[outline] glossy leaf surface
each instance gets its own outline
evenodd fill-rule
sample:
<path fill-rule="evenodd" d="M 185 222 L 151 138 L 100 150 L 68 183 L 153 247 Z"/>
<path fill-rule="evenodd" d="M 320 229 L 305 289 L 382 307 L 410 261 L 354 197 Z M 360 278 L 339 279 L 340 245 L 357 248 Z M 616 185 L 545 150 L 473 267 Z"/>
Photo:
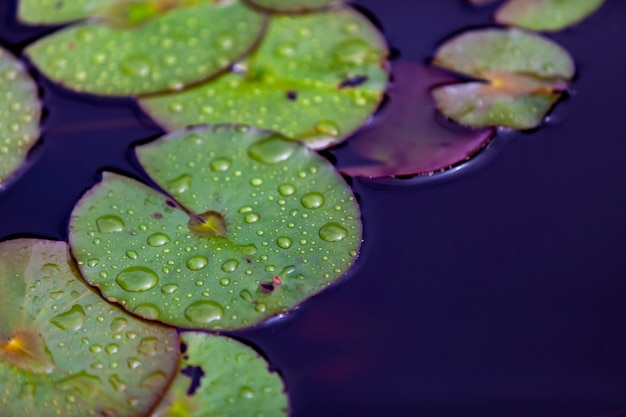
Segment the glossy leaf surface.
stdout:
<path fill-rule="evenodd" d="M 0 189 L 2 184 L 24 161 L 28 151 L 37 139 L 39 134 L 39 123 L 41 108 L 37 92 L 37 87 L 20 62 L 15 59 L 10 53 L 0 48 L 0 98 L 2 102 L 0 109 Z"/>
<path fill-rule="evenodd" d="M 557 31 L 577 23 L 593 13 L 603 4 L 604 0 L 570 0 L 566 1 L 558 0 L 508 0 L 497 12 L 495 17 L 497 22 L 503 24 L 516 26 L 537 31 Z"/>
<path fill-rule="evenodd" d="M 546 114 L 567 88 L 575 72 L 573 60 L 565 50 L 555 43 L 542 37 L 514 29 L 483 29 L 464 33 L 448 41 L 438 49 L 434 59 L 434 65 L 483 80 L 443 86 L 432 90 L 439 109 L 447 116 L 463 124 L 476 127 L 493 126 L 503 126 L 518 129 L 528 129 L 538 126 Z"/>
<path fill-rule="evenodd" d="M 131 179 L 109 173 L 83 197 L 73 212 L 70 225 L 70 242 L 86 281 L 101 288 L 103 293 L 141 316 L 185 328 L 223 329 L 248 326 L 289 309 L 331 284 L 344 274 L 354 261 L 360 244 L 361 228 L 359 212 L 351 190 L 329 163 L 302 145 L 267 132 L 241 127 L 219 126 L 175 133 L 137 149 L 139 160 L 154 180 L 174 196 L 177 202 Z"/>
<path fill-rule="evenodd" d="M 322 9 L 331 6 L 340 4 L 342 0 L 248 0 L 250 4 L 273 12 L 290 13 L 308 12 Z"/>
<path fill-rule="evenodd" d="M 83 416 L 94 415 L 141 416 L 150 410 L 163 392 L 176 370 L 178 337 L 173 329 L 147 323 L 130 316 L 120 309 L 107 303 L 81 280 L 69 256 L 67 243 L 28 239 L 19 239 L 0 243 L 0 414 L 4 416 Z"/>
<path fill-rule="evenodd" d="M 183 332 L 181 336 L 183 351 L 180 362 L 178 374 L 160 405 L 151 417 L 183 417 L 210 416 L 233 417 L 261 415 L 271 417 L 286 416 L 288 404 L 284 386 L 279 375 L 269 371 L 267 362 L 252 349 L 230 338 L 199 333 Z"/>
<path fill-rule="evenodd" d="M 57 24 L 70 22 L 90 17 L 98 7 L 102 7 L 119 2 L 121 0 L 69 0 L 65 1 L 53 0 L 19 0 L 18 7 L 18 18 L 25 23 L 34 24 Z"/>
<path fill-rule="evenodd" d="M 27 48 L 27 53 L 36 65 L 46 76 L 70 89 L 104 95 L 138 95 L 179 89 L 204 80 L 227 68 L 235 61 L 249 52 L 264 30 L 266 19 L 263 15 L 236 1 L 222 3 L 201 3 L 173 9 L 136 27 L 124 28 L 113 27 L 105 23 L 83 23 L 64 29 L 38 41 Z"/>
<path fill-rule="evenodd" d="M 365 17 L 350 8 L 337 11 L 296 16 L 273 16 L 268 33 L 257 51 L 234 72 L 223 75 L 201 86 L 179 93 L 151 97 L 141 100 L 142 107 L 167 129 L 172 130 L 195 124 L 243 123 L 273 130 L 289 137 L 303 140 L 312 147 L 319 148 L 338 142 L 357 129 L 368 119 L 381 101 L 388 77 L 386 66 L 387 48 L 380 34 Z"/>
<path fill-rule="evenodd" d="M 394 64 L 393 71 L 394 81 L 388 93 L 390 99 L 371 125 L 356 133 L 348 143 L 348 147 L 360 156 L 369 159 L 370 163 L 344 166 L 340 167 L 341 171 L 354 176 L 380 177 L 400 175 L 426 174 L 445 169 L 468 159 L 482 149 L 490 140 L 494 133 L 492 129 L 453 129 L 443 126 L 436 118 L 436 110 L 430 90 L 433 86 L 454 81 L 453 77 L 435 69 L 407 61 L 399 61 Z"/>

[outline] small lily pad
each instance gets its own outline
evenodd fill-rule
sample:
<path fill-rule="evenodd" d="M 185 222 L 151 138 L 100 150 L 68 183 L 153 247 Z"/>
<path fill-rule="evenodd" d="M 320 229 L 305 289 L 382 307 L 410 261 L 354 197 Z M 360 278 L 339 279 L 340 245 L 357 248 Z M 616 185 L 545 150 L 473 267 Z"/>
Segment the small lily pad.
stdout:
<path fill-rule="evenodd" d="M 181 337 L 182 354 L 178 374 L 158 408 L 150 416 L 155 417 L 178 417 L 217 416 L 223 417 L 262 416 L 274 417 L 287 415 L 288 403 L 283 382 L 278 374 L 269 371 L 267 362 L 252 349 L 230 338 L 200 333 L 182 332 Z"/>
<path fill-rule="evenodd" d="M 537 127 L 568 86 L 575 73 L 574 63 L 568 52 L 555 43 L 542 37 L 515 29 L 484 29 L 466 32 L 446 42 L 437 52 L 433 62 L 440 67 L 480 79 L 479 81 L 448 85 L 433 89 L 433 94 L 439 109 L 447 116 L 463 124 L 475 127 L 502 126 L 517 129 L 528 129 Z"/>
<path fill-rule="evenodd" d="M 98 286 L 105 296 L 140 316 L 184 328 L 228 329 L 248 326 L 290 309 L 343 276 L 355 260 L 361 241 L 361 224 L 357 205 L 351 190 L 331 164 L 301 144 L 269 132 L 241 126 L 216 126 L 177 132 L 137 149 L 139 160 L 151 177 L 175 198 L 170 198 L 132 179 L 109 173 L 83 197 L 73 211 L 70 224 L 70 242 L 82 274 L 90 284 Z"/>
<path fill-rule="evenodd" d="M 320 10 L 335 5 L 341 4 L 342 0 L 247 0 L 251 5 L 274 12 L 285 13 L 300 13 Z"/>
<path fill-rule="evenodd" d="M 136 27 L 125 28 L 113 27 L 106 23 L 83 23 L 64 29 L 37 42 L 27 48 L 27 53 L 38 67 L 46 76 L 70 89 L 104 95 L 137 95 L 180 89 L 207 79 L 224 70 L 249 52 L 265 29 L 266 17 L 237 1 L 224 2 L 203 2 L 171 10 Z"/>
<path fill-rule="evenodd" d="M 90 17 L 92 17 L 94 13 L 99 7 L 103 7 L 121 2 L 119 0 L 69 0 L 65 1 L 53 0 L 19 0 L 18 7 L 18 19 L 23 22 L 31 24 L 57 24 L 66 23 Z"/>
<path fill-rule="evenodd" d="M 395 62 L 393 69 L 394 81 L 388 92 L 389 99 L 386 105 L 369 126 L 358 132 L 349 140 L 348 145 L 357 154 L 370 160 L 371 163 L 340 167 L 341 171 L 354 176 L 379 177 L 402 175 L 427 174 L 445 169 L 468 159 L 486 146 L 493 136 L 493 129 L 455 129 L 445 128 L 435 117 L 436 109 L 430 91 L 433 86 L 453 81 L 454 78 L 436 69 L 407 61 Z"/>
<path fill-rule="evenodd" d="M 174 375 L 178 358 L 176 346 L 178 340 L 175 330 L 158 325 L 148 324 L 128 315 L 122 310 L 103 301 L 100 296 L 82 282 L 69 255 L 67 243 L 28 239 L 19 239 L 0 243 L 0 407 L 3 415 L 12 416 L 57 415 L 82 417 L 90 415 L 111 416 L 143 416 L 152 409 Z"/>
<path fill-rule="evenodd" d="M 497 10 L 495 18 L 498 23 L 516 26 L 537 31 L 557 31 L 578 23 L 593 13 L 603 4 L 604 0 L 571 0 L 567 1 L 559 0 L 510 0 Z"/>
<path fill-rule="evenodd" d="M 276 131 L 288 137 L 305 141 L 310 147 L 321 148 L 340 141 L 356 130 L 370 117 L 382 99 L 388 80 L 386 67 L 388 50 L 380 33 L 364 16 L 349 8 L 336 11 L 297 16 L 272 16 L 267 34 L 259 48 L 249 59 L 237 67 L 235 71 L 221 76 L 201 86 L 179 93 L 143 98 L 140 102 L 144 109 L 169 131 L 195 124 L 242 123 Z"/>
<path fill-rule="evenodd" d="M 0 48 L 0 96 L 2 103 L 0 110 L 0 186 L 24 161 L 28 151 L 37 139 L 39 135 L 39 123 L 41 108 L 36 86 L 20 62 L 13 57 L 10 53 Z"/>

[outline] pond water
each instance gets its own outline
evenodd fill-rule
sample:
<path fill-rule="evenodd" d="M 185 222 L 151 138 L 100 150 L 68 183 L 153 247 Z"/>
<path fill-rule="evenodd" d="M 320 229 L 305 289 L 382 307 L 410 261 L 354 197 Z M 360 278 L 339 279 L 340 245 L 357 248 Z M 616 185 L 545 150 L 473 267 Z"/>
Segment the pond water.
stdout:
<path fill-rule="evenodd" d="M 355 180 L 353 185 L 361 200 L 365 231 L 364 251 L 353 271 L 340 284 L 309 301 L 283 320 L 233 334 L 258 348 L 285 378 L 295 417 L 370 416 L 593 417 L 626 408 L 626 120 L 624 116 L 626 56 L 620 49 L 626 38 L 626 1 L 608 0 L 600 12 L 581 25 L 552 36 L 574 56 L 580 73 L 571 88 L 571 97 L 560 104 L 547 123 L 533 133 L 499 133 L 500 151 L 476 170 L 431 184 L 390 186 Z M 30 165 L 0 196 L 0 239 L 24 235 L 66 240 L 68 215 L 80 195 L 95 183 L 104 167 L 142 178 L 128 145 L 158 136 L 162 131 L 141 114 L 131 99 L 99 99 L 69 92 L 35 75 L 40 84 L 46 112 L 41 143 L 31 154 Z M 472 8 L 462 0 L 416 1 L 364 0 L 358 1 L 380 21 L 390 42 L 404 58 L 424 62 L 440 42 L 463 29 L 490 24 L 491 7 Z M 0 44 L 17 54 L 28 43 L 52 29 L 20 26 L 14 19 L 15 0 L 1 0 L 0 5 Z"/>

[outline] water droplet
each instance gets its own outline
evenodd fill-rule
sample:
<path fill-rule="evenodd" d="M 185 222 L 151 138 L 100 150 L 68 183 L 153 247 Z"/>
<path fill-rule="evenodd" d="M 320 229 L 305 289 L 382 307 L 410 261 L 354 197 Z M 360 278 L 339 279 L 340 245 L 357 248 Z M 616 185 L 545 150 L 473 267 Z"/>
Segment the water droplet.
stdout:
<path fill-rule="evenodd" d="M 211 163 L 210 167 L 212 171 L 217 172 L 222 172 L 226 171 L 230 168 L 231 164 L 231 160 L 224 158 L 215 158 Z"/>
<path fill-rule="evenodd" d="M 233 272 L 238 268 L 239 264 L 239 262 L 235 259 L 231 259 L 224 262 L 221 267 L 222 271 L 227 272 Z"/>
<path fill-rule="evenodd" d="M 67 331 L 75 331 L 80 329 L 84 323 L 86 318 L 85 312 L 81 305 L 75 304 L 70 310 L 66 312 L 53 317 L 50 321 L 52 324 L 61 329 Z"/>
<path fill-rule="evenodd" d="M 87 265 L 90 267 L 94 267 L 98 265 L 99 261 L 98 259 L 92 258 L 87 261 Z"/>
<path fill-rule="evenodd" d="M 296 49 L 296 45 L 293 43 L 289 42 L 285 42 L 278 45 L 275 50 L 275 55 L 279 57 L 291 57 L 295 55 Z"/>
<path fill-rule="evenodd" d="M 188 269 L 195 271 L 201 270 L 206 267 L 208 263 L 208 259 L 203 256 L 199 255 L 191 258 L 186 262 L 186 265 Z"/>
<path fill-rule="evenodd" d="M 122 392 L 126 390 L 126 384 L 121 380 L 117 374 L 113 374 L 109 379 L 109 381 L 115 390 L 119 392 Z"/>
<path fill-rule="evenodd" d="M 134 313 L 147 319 L 157 319 L 160 315 L 160 311 L 156 305 L 150 303 L 146 303 L 138 306 L 133 310 Z"/>
<path fill-rule="evenodd" d="M 250 182 L 251 185 L 254 186 L 261 186 L 263 184 L 263 180 L 260 178 L 253 178 Z"/>
<path fill-rule="evenodd" d="M 154 247 L 160 247 L 165 245 L 169 243 L 170 242 L 170 238 L 166 235 L 162 233 L 155 233 L 151 235 L 150 235 L 147 240 L 147 244 Z"/>
<path fill-rule="evenodd" d="M 301 200 L 302 205 L 306 208 L 315 209 L 321 207 L 324 203 L 324 196 L 316 192 L 311 192 L 304 195 Z"/>
<path fill-rule="evenodd" d="M 107 215 L 105 216 L 99 217 L 96 221 L 97 228 L 100 233 L 113 233 L 120 232 L 124 230 L 124 223 L 122 219 L 117 216 L 111 215 Z"/>
<path fill-rule="evenodd" d="M 164 372 L 160 371 L 154 371 L 146 376 L 140 383 L 140 386 L 146 388 L 153 390 L 163 386 L 167 380 L 167 376 Z"/>
<path fill-rule="evenodd" d="M 289 159 L 300 146 L 297 142 L 288 140 L 278 136 L 270 136 L 251 145 L 248 149 L 248 155 L 253 159 L 259 162 L 270 164 L 278 163 Z"/>
<path fill-rule="evenodd" d="M 155 356 L 157 353 L 158 343 L 158 339 L 154 337 L 148 337 L 150 338 L 145 338 L 141 340 L 137 349 L 138 353 L 145 356 Z"/>
<path fill-rule="evenodd" d="M 124 329 L 126 326 L 128 322 L 125 318 L 117 318 L 112 321 L 112 322 L 110 327 L 113 332 L 118 332 Z"/>
<path fill-rule="evenodd" d="M 138 254 L 137 252 L 133 250 L 130 250 L 126 252 L 126 256 L 130 259 L 132 259 L 134 260 L 138 258 Z"/>
<path fill-rule="evenodd" d="M 245 290 L 240 291 L 239 295 L 243 300 L 248 301 L 252 301 L 253 297 L 251 292 L 249 290 L 243 289 Z"/>
<path fill-rule="evenodd" d="M 340 128 L 335 122 L 326 120 L 325 121 L 321 121 L 316 125 L 315 130 L 320 133 L 326 135 L 334 137 L 338 137 L 340 133 Z"/>
<path fill-rule="evenodd" d="M 290 184 L 281 184 L 278 189 L 279 193 L 283 196 L 288 196 L 292 195 L 296 192 L 296 188 L 294 185 Z"/>
<path fill-rule="evenodd" d="M 341 63 L 358 66 L 363 65 L 366 63 L 372 51 L 369 45 L 365 41 L 357 39 L 342 42 L 336 49 L 334 54 L 337 61 Z"/>
<path fill-rule="evenodd" d="M 266 311 L 267 305 L 264 303 L 258 303 L 255 307 L 255 311 L 262 313 Z"/>
<path fill-rule="evenodd" d="M 110 344 L 106 346 L 105 351 L 109 354 L 115 354 L 119 352 L 119 346 L 115 344 Z"/>
<path fill-rule="evenodd" d="M 155 272 L 148 268 L 140 266 L 134 266 L 136 267 L 131 267 L 124 270 L 116 277 L 116 281 L 124 290 L 132 292 L 141 292 L 149 290 L 155 287 L 158 282 L 158 277 Z"/>
<path fill-rule="evenodd" d="M 211 301 L 196 301 L 187 307 L 184 312 L 185 316 L 190 322 L 197 323 L 203 323 L 205 324 L 222 319 L 224 312 L 223 307 L 218 303 Z"/>
<path fill-rule="evenodd" d="M 145 78 L 150 74 L 151 70 L 151 59 L 147 56 L 138 54 L 127 57 L 120 65 L 122 72 L 131 77 L 138 78 Z"/>
<path fill-rule="evenodd" d="M 183 193 L 187 191 L 191 186 L 192 178 L 189 174 L 183 174 L 178 177 L 169 181 L 168 182 L 168 190 L 174 194 L 178 195 Z"/>
<path fill-rule="evenodd" d="M 258 222 L 256 221 L 260 220 L 260 216 L 258 214 L 254 213 L 251 213 L 245 216 L 245 222 L 250 224 L 253 223 Z"/>
<path fill-rule="evenodd" d="M 228 278 L 224 278 L 220 279 L 220 285 L 224 286 L 228 286 L 230 283 L 230 279 Z"/>
<path fill-rule="evenodd" d="M 168 285 L 164 285 L 161 289 L 161 292 L 165 294 L 171 294 L 175 292 L 179 289 L 179 286 L 175 284 L 166 284 Z"/>
<path fill-rule="evenodd" d="M 254 397 L 254 393 L 250 387 L 245 386 L 240 389 L 238 396 L 243 399 L 250 399 Z"/>
<path fill-rule="evenodd" d="M 292 245 L 292 241 L 290 238 L 286 237 L 279 237 L 277 240 L 277 245 L 282 248 L 285 249 L 287 249 L 291 247 Z"/>
<path fill-rule="evenodd" d="M 338 242 L 342 240 L 348 236 L 348 231 L 340 225 L 334 222 L 330 222 L 322 227 L 319 231 L 319 236 L 324 240 L 328 242 Z"/>
<path fill-rule="evenodd" d="M 249 245 L 240 245 L 239 248 L 243 254 L 244 253 L 246 255 L 252 255 L 256 254 L 257 250 L 257 249 L 256 245 L 252 244 L 247 244 Z"/>

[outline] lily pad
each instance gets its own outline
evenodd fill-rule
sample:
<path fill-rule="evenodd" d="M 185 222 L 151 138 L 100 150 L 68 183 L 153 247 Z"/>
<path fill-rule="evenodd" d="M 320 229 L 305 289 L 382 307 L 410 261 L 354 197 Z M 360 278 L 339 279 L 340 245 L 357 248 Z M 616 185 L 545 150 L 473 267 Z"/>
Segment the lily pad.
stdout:
<path fill-rule="evenodd" d="M 555 43 L 542 37 L 515 29 L 484 29 L 466 32 L 446 42 L 437 52 L 433 62 L 437 66 L 480 79 L 479 81 L 448 85 L 433 89 L 433 94 L 439 109 L 447 116 L 463 124 L 476 127 L 501 126 L 517 129 L 528 129 L 537 127 L 568 86 L 575 73 L 574 63 L 568 52 Z"/>
<path fill-rule="evenodd" d="M 271 417 L 286 416 L 288 404 L 284 386 L 279 375 L 269 371 L 267 362 L 249 347 L 230 338 L 199 333 L 182 332 L 181 337 L 183 354 L 180 361 L 178 374 L 158 408 L 150 416 L 155 417 L 181 417 L 212 416 L 229 417 L 252 416 L 266 416 Z"/>
<path fill-rule="evenodd" d="M 567 1 L 559 0 L 510 0 L 497 10 L 495 18 L 498 23 L 516 26 L 537 31 L 557 31 L 575 24 L 581 21 L 593 13 L 603 4 L 604 0 L 571 0 Z"/>
<path fill-rule="evenodd" d="M 2 415 L 39 416 L 143 416 L 154 407 L 176 371 L 178 337 L 173 329 L 146 323 L 128 315 L 122 310 L 103 301 L 100 296 L 82 282 L 69 255 L 67 243 L 28 239 L 19 239 L 0 243 L 0 407 Z"/>
<path fill-rule="evenodd" d="M 242 123 L 276 131 L 288 137 L 305 141 L 310 147 L 319 148 L 339 142 L 356 130 L 370 117 L 382 99 L 388 80 L 386 67 L 388 50 L 380 33 L 364 16 L 349 8 L 336 11 L 297 16 L 273 16 L 267 34 L 258 50 L 233 72 L 221 76 L 201 86 L 179 93 L 150 97 L 140 100 L 141 106 L 169 131 L 195 124 Z"/>
<path fill-rule="evenodd" d="M 247 0 L 251 5 L 274 12 L 285 13 L 299 13 L 315 11 L 341 4 L 342 0 Z"/>
<path fill-rule="evenodd" d="M 51 0 L 19 0 L 18 7 L 18 18 L 23 22 L 33 24 L 58 24 L 70 22 L 86 18 L 91 17 L 98 8 L 121 2 L 118 0 L 71 0 L 67 1 Z"/>
<path fill-rule="evenodd" d="M 434 68 L 407 61 L 395 62 L 393 69 L 394 81 L 388 92 L 389 100 L 373 122 L 366 128 L 356 133 L 348 142 L 348 148 L 363 158 L 369 159 L 369 163 L 339 167 L 341 171 L 353 176 L 380 177 L 402 175 L 427 174 L 445 169 L 468 159 L 487 145 L 493 136 L 494 129 L 452 129 L 444 127 L 435 117 L 436 109 L 430 91 L 433 86 L 455 80 L 454 78 Z"/>
<path fill-rule="evenodd" d="M 113 27 L 105 23 L 85 23 L 76 25 L 55 33 L 29 46 L 26 51 L 33 61 L 46 76 L 70 89 L 104 95 L 138 95 L 170 90 L 179 90 L 192 84 L 199 83 L 226 69 L 249 52 L 263 33 L 266 22 L 265 16 L 236 1 L 223 2 L 203 2 L 171 10 L 136 27 L 126 28 Z"/>
<path fill-rule="evenodd" d="M 175 198 L 170 198 L 132 179 L 109 173 L 83 197 L 73 211 L 70 224 L 70 242 L 82 274 L 90 284 L 98 286 L 104 294 L 140 316 L 184 328 L 229 329 L 249 326 L 290 309 L 343 276 L 355 260 L 361 241 L 361 224 L 357 205 L 351 190 L 331 164 L 301 144 L 269 132 L 241 126 L 216 126 L 177 132 L 137 149 L 139 160 L 151 177 Z"/>
<path fill-rule="evenodd" d="M 0 186 L 24 162 L 28 151 L 37 139 L 39 135 L 39 123 L 41 108 L 36 86 L 20 62 L 13 57 L 10 53 L 0 48 L 0 97 L 2 101 L 2 107 L 0 107 Z"/>

